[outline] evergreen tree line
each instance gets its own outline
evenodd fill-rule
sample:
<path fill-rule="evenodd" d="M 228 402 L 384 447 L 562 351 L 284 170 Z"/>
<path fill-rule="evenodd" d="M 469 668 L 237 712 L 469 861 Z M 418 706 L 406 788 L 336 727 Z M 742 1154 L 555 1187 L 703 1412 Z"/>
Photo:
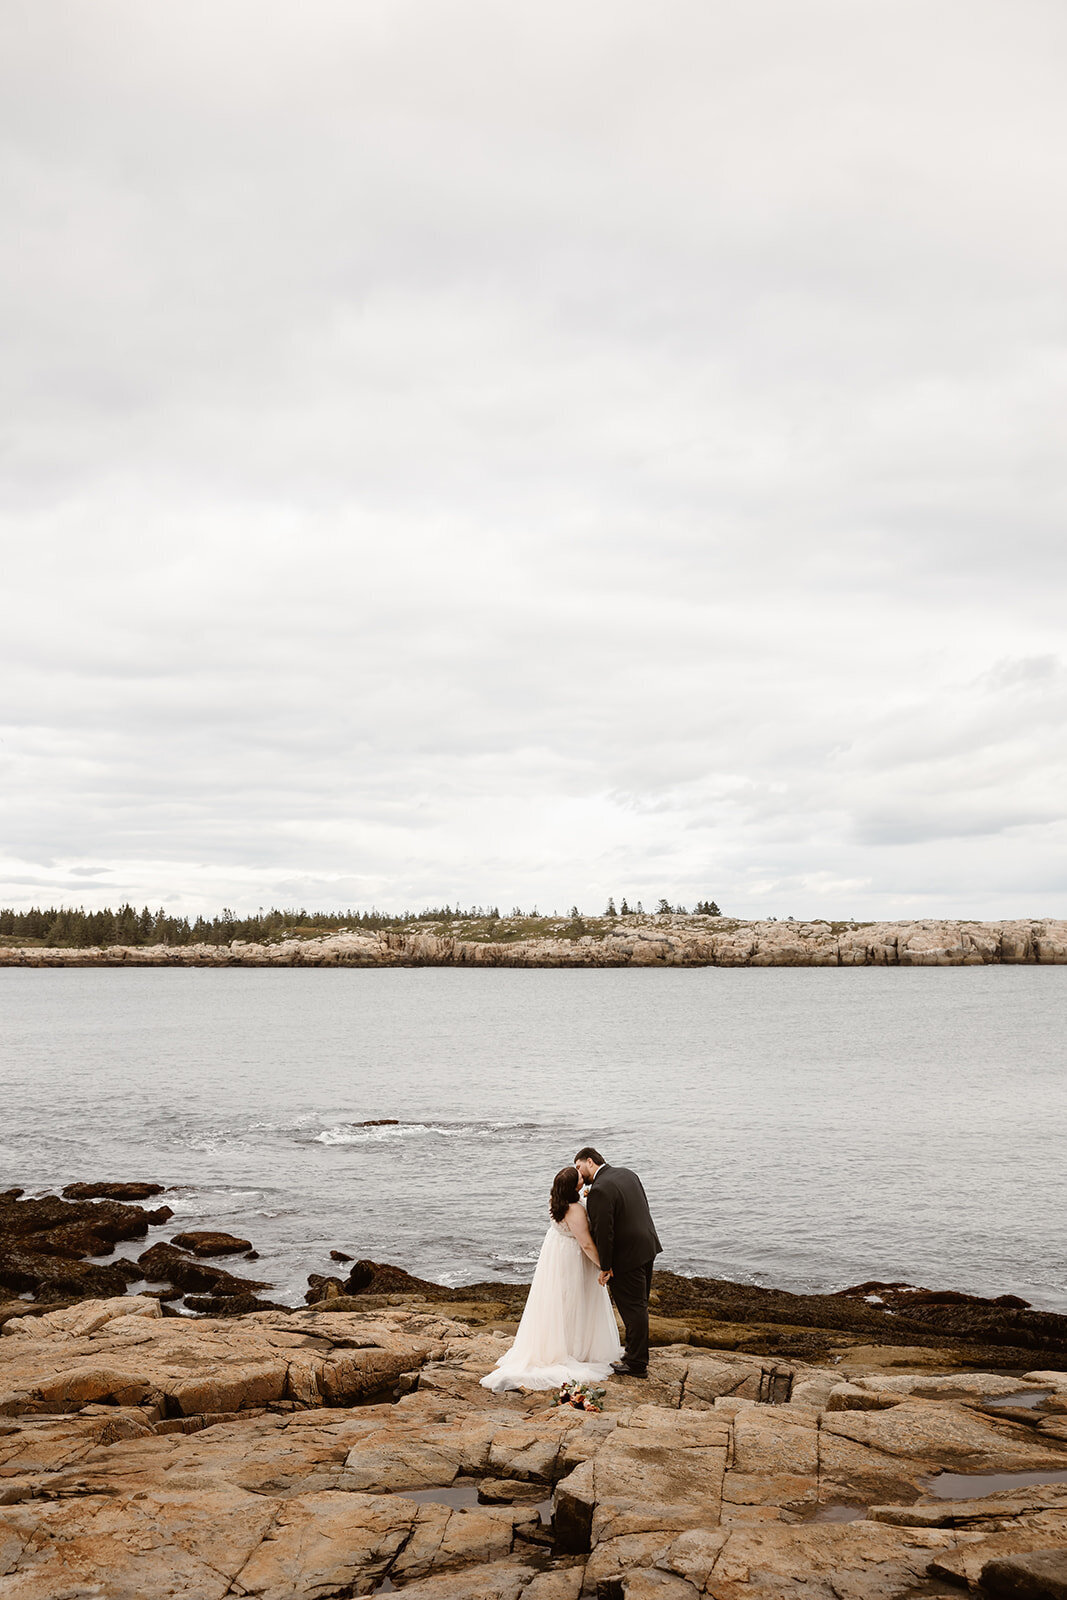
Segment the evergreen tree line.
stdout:
<path fill-rule="evenodd" d="M 259 910 L 255 916 L 239 916 L 227 907 L 211 919 L 168 915 L 163 906 L 154 911 L 146 905 L 139 911 L 128 902 L 115 910 L 88 911 L 81 907 L 36 907 L 23 911 L 0 909 L 0 938 L 71 948 L 150 945 L 227 944 L 232 941 L 267 942 L 292 933 L 330 932 L 340 929 L 375 930 L 418 922 L 498 921 L 501 914 L 497 906 L 442 906 L 395 914 L 375 910 L 355 912 L 310 912 L 304 908 Z M 640 900 L 632 909 L 624 896 L 617 911 L 613 897 L 609 900 L 605 916 L 644 914 Z M 720 915 L 715 901 L 697 901 L 692 914 Z M 661 898 L 656 914 L 687 914 L 684 905 L 673 906 Z M 528 914 L 515 905 L 510 912 L 511 918 L 541 917 L 535 906 Z M 571 907 L 571 921 L 581 920 L 578 907 Z"/>
<path fill-rule="evenodd" d="M 214 918 L 171 916 L 161 907 L 154 912 L 147 905 L 140 911 L 128 903 L 114 911 L 108 908 L 97 911 L 64 907 L 34 908 L 24 911 L 0 908 L 0 938 L 43 942 L 49 946 L 79 948 L 113 945 L 192 944 L 202 943 L 220 945 L 236 940 L 265 942 L 291 932 L 327 932 L 342 928 L 374 930 L 412 922 L 499 917 L 498 908 L 437 907 L 414 913 L 393 914 L 374 910 L 358 912 L 310 912 L 303 908 L 261 910 L 255 916 L 240 916 L 226 907 Z"/>
<path fill-rule="evenodd" d="M 672 905 L 666 898 L 660 898 L 656 907 L 655 915 L 704 915 L 717 917 L 723 915 L 714 900 L 699 900 L 695 902 L 691 914 L 683 904 Z M 644 907 L 639 899 L 632 908 L 624 895 L 617 910 L 613 896 L 609 898 L 604 915 L 610 917 L 623 916 L 633 914 L 644 915 Z M 577 909 L 573 908 L 573 914 L 577 915 Z"/>

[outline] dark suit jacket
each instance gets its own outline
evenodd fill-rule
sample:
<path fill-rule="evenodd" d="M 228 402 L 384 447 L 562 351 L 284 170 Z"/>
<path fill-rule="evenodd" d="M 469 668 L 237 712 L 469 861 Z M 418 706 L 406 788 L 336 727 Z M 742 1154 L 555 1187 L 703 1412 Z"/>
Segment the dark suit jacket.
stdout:
<path fill-rule="evenodd" d="M 651 1215 L 643 1184 L 634 1172 L 606 1164 L 598 1170 L 588 1193 L 587 1212 L 590 1229 L 603 1269 L 620 1273 L 650 1261 L 662 1250 Z"/>

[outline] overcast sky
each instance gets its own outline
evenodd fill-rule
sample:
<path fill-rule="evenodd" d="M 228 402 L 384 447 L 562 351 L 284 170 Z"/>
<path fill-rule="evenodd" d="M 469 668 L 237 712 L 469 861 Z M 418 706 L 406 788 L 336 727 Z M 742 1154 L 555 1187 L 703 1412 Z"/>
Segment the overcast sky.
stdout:
<path fill-rule="evenodd" d="M 0 48 L 3 565 L 0 904 L 161 902 L 174 911 L 476 902 L 600 910 L 607 896 L 717 902 L 747 916 L 1065 915 L 1067 669 L 1064 644 L 1067 211 L 1067 15 L 1060 0 L 597 0 L 508 5 L 496 0 L 5 0 Z"/>

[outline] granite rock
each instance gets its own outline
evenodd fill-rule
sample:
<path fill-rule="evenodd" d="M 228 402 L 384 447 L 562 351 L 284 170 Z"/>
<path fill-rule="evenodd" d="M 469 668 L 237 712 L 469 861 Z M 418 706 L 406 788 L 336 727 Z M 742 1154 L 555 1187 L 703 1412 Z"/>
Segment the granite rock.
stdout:
<path fill-rule="evenodd" d="M 648 1381 L 609 1382 L 601 1416 L 553 1406 L 550 1394 L 491 1394 L 477 1384 L 502 1344 L 497 1330 L 464 1327 L 431 1305 L 255 1313 L 223 1320 L 166 1318 L 150 1296 L 122 1297 L 10 1320 L 0 1350 L 0 1600 L 43 1600 L 92 1594 L 122 1600 L 254 1595 L 273 1600 L 369 1594 L 385 1583 L 417 1600 L 679 1600 L 897 1600 L 932 1592 L 939 1581 L 975 1586 L 992 1562 L 1035 1555 L 1067 1542 L 1067 1484 L 1046 1483 L 960 1501 L 935 1500 L 925 1486 L 938 1471 L 1067 1471 L 1067 1444 L 974 1408 L 996 1389 L 996 1375 L 914 1372 L 853 1369 L 851 1387 L 864 1397 L 888 1394 L 885 1409 L 830 1409 L 835 1374 L 800 1362 L 767 1364 L 738 1352 L 670 1346 L 653 1350 Z M 849 1523 L 817 1520 L 845 1502 L 861 1513 L 886 1486 L 877 1506 Z M 548 1546 L 537 1505 L 553 1494 L 556 1544 Z M 459 1481 L 463 1495 L 479 1484 L 489 1504 L 443 1504 Z"/>
<path fill-rule="evenodd" d="M 233 941 L 227 945 L 146 946 L 81 949 L 17 947 L 0 949 L 0 966 L 315 966 L 640 967 L 661 966 L 935 966 L 1067 963 L 1067 920 L 1021 919 L 998 922 L 971 922 L 952 919 L 857 924 L 764 921 L 747 923 L 730 918 L 676 915 L 594 920 L 595 933 L 576 939 L 557 929 L 537 937 L 463 938 L 461 934 L 412 926 L 372 932 L 341 931 L 307 939 L 289 938 L 270 945 Z"/>

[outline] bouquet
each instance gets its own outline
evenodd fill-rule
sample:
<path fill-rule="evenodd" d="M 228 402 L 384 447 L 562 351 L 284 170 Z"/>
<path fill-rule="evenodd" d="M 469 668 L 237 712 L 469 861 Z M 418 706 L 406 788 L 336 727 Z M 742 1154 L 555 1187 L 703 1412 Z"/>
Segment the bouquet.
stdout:
<path fill-rule="evenodd" d="M 568 1382 L 561 1386 L 556 1404 L 559 1406 L 570 1405 L 576 1409 L 589 1412 L 601 1412 L 606 1391 L 602 1388 L 593 1387 L 587 1384 Z"/>

